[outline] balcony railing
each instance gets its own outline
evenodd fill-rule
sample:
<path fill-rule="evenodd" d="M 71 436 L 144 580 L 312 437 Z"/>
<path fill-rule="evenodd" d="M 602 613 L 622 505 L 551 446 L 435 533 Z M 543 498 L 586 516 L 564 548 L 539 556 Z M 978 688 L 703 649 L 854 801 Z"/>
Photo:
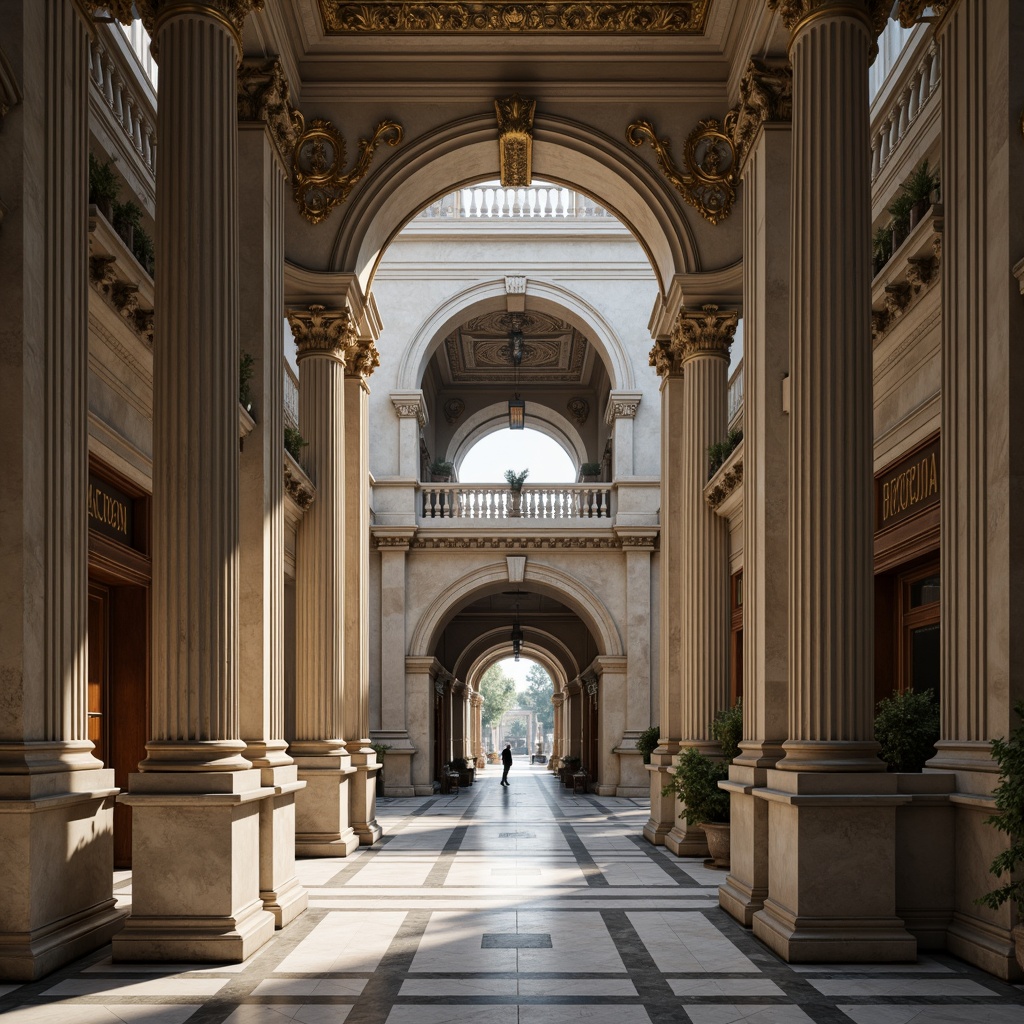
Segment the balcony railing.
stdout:
<path fill-rule="evenodd" d="M 612 498 L 613 491 L 609 484 L 536 485 L 523 488 L 516 503 L 514 493 L 503 485 L 455 484 L 422 484 L 420 514 L 423 520 L 443 519 L 507 520 L 519 518 L 533 520 L 610 520 L 614 513 Z"/>
<path fill-rule="evenodd" d="M 738 419 L 743 407 L 744 393 L 744 365 L 741 360 L 734 370 L 728 382 L 727 407 L 727 416 L 730 427 L 734 425 L 734 421 Z"/>
<path fill-rule="evenodd" d="M 590 219 L 615 220 L 614 216 L 593 200 L 583 194 L 555 186 L 533 186 L 529 188 L 503 188 L 495 184 L 464 188 L 441 198 L 421 212 L 420 219 L 443 220 L 484 220 L 488 219 L 523 220 L 534 219 L 543 220 Z"/>

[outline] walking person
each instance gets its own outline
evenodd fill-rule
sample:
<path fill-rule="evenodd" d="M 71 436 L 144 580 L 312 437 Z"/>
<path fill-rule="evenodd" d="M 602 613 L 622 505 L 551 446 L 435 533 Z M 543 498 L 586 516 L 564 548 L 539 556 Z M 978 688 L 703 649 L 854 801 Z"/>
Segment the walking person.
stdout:
<path fill-rule="evenodd" d="M 506 744 L 502 752 L 503 773 L 501 783 L 502 786 L 510 786 L 507 780 L 508 774 L 513 762 L 513 759 L 510 742 Z"/>

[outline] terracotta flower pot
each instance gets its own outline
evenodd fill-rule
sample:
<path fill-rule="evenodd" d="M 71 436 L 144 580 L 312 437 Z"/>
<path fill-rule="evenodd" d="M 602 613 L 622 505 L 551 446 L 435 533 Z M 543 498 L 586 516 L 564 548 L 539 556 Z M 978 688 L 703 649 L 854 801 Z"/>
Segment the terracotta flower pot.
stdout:
<path fill-rule="evenodd" d="M 730 868 L 730 825 L 726 823 L 702 823 L 701 826 L 705 833 L 709 851 L 713 860 L 712 866 L 718 868 Z"/>

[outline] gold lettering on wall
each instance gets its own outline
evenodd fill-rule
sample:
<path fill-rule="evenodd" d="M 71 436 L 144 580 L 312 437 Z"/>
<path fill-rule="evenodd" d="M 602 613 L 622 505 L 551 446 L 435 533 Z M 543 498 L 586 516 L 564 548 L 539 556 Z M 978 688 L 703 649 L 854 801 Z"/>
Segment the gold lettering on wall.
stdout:
<path fill-rule="evenodd" d="M 132 545 L 132 499 L 97 477 L 90 475 L 88 490 L 88 512 L 90 528 L 127 544 Z"/>
<path fill-rule="evenodd" d="M 876 529 L 882 529 L 914 514 L 939 501 L 939 446 L 937 441 L 887 470 L 876 481 Z"/>

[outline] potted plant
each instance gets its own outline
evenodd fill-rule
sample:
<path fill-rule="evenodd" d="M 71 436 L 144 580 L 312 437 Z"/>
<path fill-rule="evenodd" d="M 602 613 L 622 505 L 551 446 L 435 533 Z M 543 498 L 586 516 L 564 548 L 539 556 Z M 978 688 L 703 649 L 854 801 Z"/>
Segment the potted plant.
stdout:
<path fill-rule="evenodd" d="M 303 437 L 300 431 L 296 428 L 286 425 L 284 429 L 284 446 L 287 452 L 297 461 L 299 461 L 302 448 L 308 446 L 308 442 Z"/>
<path fill-rule="evenodd" d="M 155 247 L 152 237 L 141 226 L 134 229 L 133 252 L 137 260 L 151 278 L 155 275 Z"/>
<path fill-rule="evenodd" d="M 708 446 L 707 452 L 709 465 L 708 479 L 712 477 L 724 463 L 743 439 L 742 429 L 732 428 L 724 440 Z"/>
<path fill-rule="evenodd" d="M 894 693 L 877 704 L 874 726 L 875 738 L 881 746 L 879 755 L 892 772 L 921 773 L 926 763 L 935 753 L 934 745 L 940 734 L 939 706 L 933 690 L 918 693 L 908 690 Z"/>
<path fill-rule="evenodd" d="M 873 274 L 877 275 L 891 257 L 893 236 L 891 228 L 885 227 L 879 227 L 874 234 L 872 240 Z"/>
<path fill-rule="evenodd" d="M 887 211 L 892 216 L 892 251 L 897 250 L 908 234 L 910 226 L 910 211 L 915 201 L 907 192 L 900 190 L 890 204 Z"/>
<path fill-rule="evenodd" d="M 991 742 L 992 756 L 1000 768 L 999 781 L 992 794 L 995 799 L 996 813 L 987 818 L 986 823 L 1009 836 L 1009 845 L 992 861 L 989 871 L 998 878 L 1008 877 L 1004 884 L 979 898 L 977 902 L 995 910 L 1010 900 L 1016 907 L 1017 923 L 1013 930 L 1017 963 L 1024 969 L 1024 874 L 1020 870 L 1024 865 L 1024 701 L 1016 701 L 1014 711 L 1022 723 L 1011 734 L 1009 740 L 997 739 Z"/>
<path fill-rule="evenodd" d="M 682 750 L 671 781 L 664 789 L 663 795 L 677 794 L 683 805 L 681 815 L 688 824 L 700 826 L 704 831 L 712 858 L 710 866 L 728 869 L 730 851 L 729 835 L 730 795 L 718 787 L 718 783 L 727 779 L 729 766 L 739 751 L 739 742 L 742 737 L 742 705 L 739 701 L 734 707 L 719 712 L 711 724 L 712 735 L 720 744 L 723 754 L 723 759 L 714 759 L 691 747 Z"/>
<path fill-rule="evenodd" d="M 391 749 L 391 745 L 383 743 L 370 743 L 375 752 L 377 760 L 380 765 L 376 775 L 376 796 L 384 796 L 384 755 Z"/>
<path fill-rule="evenodd" d="M 939 187 L 939 180 L 937 172 L 929 170 L 928 161 L 924 160 L 921 164 L 901 187 L 912 202 L 909 213 L 909 229 L 913 229 L 920 221 L 927 212 L 933 201 L 933 195 Z"/>
<path fill-rule="evenodd" d="M 652 726 L 641 732 L 636 742 L 636 748 L 642 755 L 644 764 L 650 764 L 651 756 L 659 743 L 660 735 L 660 726 Z"/>
<path fill-rule="evenodd" d="M 568 787 L 572 787 L 572 777 L 581 766 L 581 758 L 577 756 L 568 755 L 562 757 L 562 764 L 560 772 L 560 776 L 562 784 Z"/>
<path fill-rule="evenodd" d="M 90 152 L 89 164 L 88 202 L 98 208 L 108 222 L 112 222 L 113 216 L 113 206 L 120 192 L 121 184 L 120 180 L 114 172 L 110 162 L 101 162 Z"/>
<path fill-rule="evenodd" d="M 134 201 L 129 200 L 123 203 L 114 203 L 113 210 L 113 226 L 130 250 L 134 251 L 134 236 L 136 229 L 141 229 L 142 210 Z"/>
<path fill-rule="evenodd" d="M 451 769 L 459 773 L 459 784 L 466 787 L 471 786 L 474 780 L 474 766 L 464 757 L 453 758 L 450 764 Z"/>
<path fill-rule="evenodd" d="M 518 473 L 511 469 L 507 469 L 504 474 L 506 480 L 509 486 L 511 495 L 510 516 L 517 517 L 521 515 L 521 494 L 523 485 L 529 473 L 527 468 Z"/>
<path fill-rule="evenodd" d="M 581 482 L 597 482 L 601 474 L 601 464 L 598 462 L 586 462 L 582 464 L 580 471 L 581 477 Z"/>
<path fill-rule="evenodd" d="M 432 482 L 450 482 L 454 474 L 454 464 L 450 461 L 437 458 L 430 465 L 428 470 L 430 474 Z"/>

